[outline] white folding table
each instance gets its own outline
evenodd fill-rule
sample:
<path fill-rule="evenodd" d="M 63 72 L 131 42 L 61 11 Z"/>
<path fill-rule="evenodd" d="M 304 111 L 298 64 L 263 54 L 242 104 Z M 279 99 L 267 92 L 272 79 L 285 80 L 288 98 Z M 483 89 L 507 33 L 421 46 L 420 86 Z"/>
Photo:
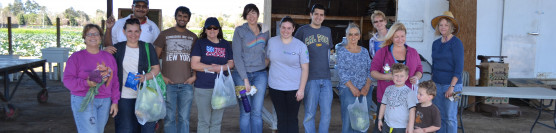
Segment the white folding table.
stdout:
<path fill-rule="evenodd" d="M 538 99 L 541 101 L 539 106 L 535 107 L 538 109 L 538 115 L 529 132 L 532 132 L 535 125 L 538 123 L 542 125 L 556 130 L 556 111 L 553 110 L 554 126 L 549 125 L 538 121 L 543 111 L 543 109 L 547 108 L 551 106 L 556 98 L 556 90 L 540 87 L 467 87 L 466 85 L 463 89 L 461 94 L 465 96 L 473 96 L 496 97 L 504 97 L 526 99 Z M 463 109 L 472 106 L 482 101 L 479 101 L 473 104 L 469 104 L 466 106 L 460 106 L 459 114 L 462 132 L 464 132 L 463 122 L 462 119 L 462 115 Z M 550 105 L 543 105 L 543 100 L 550 100 Z"/>

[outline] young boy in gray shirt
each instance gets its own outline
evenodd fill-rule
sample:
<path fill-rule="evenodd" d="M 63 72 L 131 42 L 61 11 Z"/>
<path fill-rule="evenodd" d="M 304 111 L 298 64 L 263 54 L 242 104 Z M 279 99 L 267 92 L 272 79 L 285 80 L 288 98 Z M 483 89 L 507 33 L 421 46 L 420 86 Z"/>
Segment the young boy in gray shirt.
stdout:
<path fill-rule="evenodd" d="M 392 72 L 394 85 L 387 87 L 382 100 L 378 120 L 378 129 L 383 133 L 412 133 L 414 129 L 415 115 L 415 107 L 417 103 L 417 97 L 415 92 L 414 92 L 404 84 L 408 78 L 409 68 L 403 64 L 397 63 L 392 66 Z M 384 117 L 385 124 L 381 123 Z"/>

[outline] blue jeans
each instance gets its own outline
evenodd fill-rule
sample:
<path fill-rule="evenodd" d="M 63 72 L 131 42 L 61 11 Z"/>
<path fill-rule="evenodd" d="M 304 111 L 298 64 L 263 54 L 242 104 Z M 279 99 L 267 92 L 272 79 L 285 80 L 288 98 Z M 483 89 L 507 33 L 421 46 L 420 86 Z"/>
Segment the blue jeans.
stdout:
<path fill-rule="evenodd" d="M 453 133 L 457 132 L 458 128 L 457 129 L 458 124 L 457 123 L 458 101 L 451 101 L 444 96 L 445 93 L 448 89 L 450 85 L 448 84 L 440 84 L 436 83 L 437 89 L 437 94 L 433 100 L 433 102 L 438 108 L 440 112 L 441 116 L 441 126 L 440 130 L 437 131 L 437 133 Z M 456 84 L 454 88 L 453 92 L 457 92 L 461 91 L 463 87 L 462 84 Z"/>
<path fill-rule="evenodd" d="M 115 118 L 115 127 L 116 133 L 139 133 L 137 132 L 146 133 L 151 133 L 155 132 L 155 130 L 156 122 L 146 122 L 145 125 L 140 125 L 135 114 L 135 107 L 136 99 L 129 99 L 121 98 L 118 103 L 118 113 Z"/>
<path fill-rule="evenodd" d="M 256 86 L 257 92 L 252 96 L 247 96 L 252 110 L 248 113 L 245 112 L 241 101 L 237 101 L 240 109 L 240 129 L 241 133 L 262 133 L 263 129 L 263 124 L 261 114 L 263 106 L 264 98 L 267 86 L 268 80 L 268 74 L 266 70 L 261 71 L 253 72 L 247 72 L 247 77 L 251 86 Z M 236 86 L 243 86 L 244 82 L 239 75 L 237 71 L 233 71 L 232 74 L 233 79 Z"/>
<path fill-rule="evenodd" d="M 167 90 L 166 89 L 167 97 L 165 101 L 166 105 L 166 115 L 164 119 L 164 131 L 170 133 L 189 133 L 189 118 L 190 112 L 193 96 L 193 89 L 192 85 L 188 84 L 166 84 Z M 176 112 L 177 114 L 177 123 L 176 120 Z"/>
<path fill-rule="evenodd" d="M 339 91 L 340 91 L 341 114 L 342 122 L 342 133 L 361 133 L 358 131 L 354 130 L 351 128 L 351 124 L 349 116 L 348 105 L 353 104 L 355 101 L 355 96 L 353 96 L 353 94 L 346 86 L 340 85 Z M 367 105 L 369 105 L 373 102 L 371 98 L 372 98 L 372 94 L 369 92 L 366 97 L 367 99 Z M 359 98 L 359 102 L 361 102 L 363 96 L 361 95 Z M 369 110 L 369 116 L 371 116 L 370 111 L 372 109 L 368 108 Z M 370 129 L 371 128 L 367 129 L 370 130 Z"/>
<path fill-rule="evenodd" d="M 320 114 L 321 112 L 319 127 L 318 131 L 321 133 L 328 133 L 329 125 L 331 117 L 331 106 L 333 97 L 333 93 L 332 86 L 330 79 L 319 79 L 317 80 L 309 80 L 306 85 L 304 94 L 304 98 L 303 102 L 304 102 L 305 115 L 303 123 L 305 130 L 305 132 L 310 133 L 316 133 L 315 124 L 315 118 L 317 106 L 320 106 Z"/>
<path fill-rule="evenodd" d="M 71 106 L 74 118 L 78 132 L 90 132 L 99 133 L 104 132 L 104 128 L 108 120 L 110 107 L 111 106 L 111 102 L 110 98 L 95 98 L 89 103 L 87 107 L 83 112 L 79 112 L 81 105 L 83 101 L 84 97 L 81 96 L 71 95 Z"/>
<path fill-rule="evenodd" d="M 374 126 L 372 132 L 373 133 L 378 133 L 382 132 L 378 130 L 378 119 L 380 107 L 381 103 L 379 102 L 377 102 L 377 111 L 375 112 L 377 119 L 376 118 L 374 122 Z M 382 120 L 383 124 L 385 124 L 384 120 Z"/>

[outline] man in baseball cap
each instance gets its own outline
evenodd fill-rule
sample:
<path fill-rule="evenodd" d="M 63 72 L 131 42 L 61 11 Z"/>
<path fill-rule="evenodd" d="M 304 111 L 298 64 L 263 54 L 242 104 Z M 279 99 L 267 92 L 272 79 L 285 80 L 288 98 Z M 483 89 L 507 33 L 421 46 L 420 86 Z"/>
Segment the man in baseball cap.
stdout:
<path fill-rule="evenodd" d="M 149 0 L 133 0 L 132 8 L 133 14 L 131 14 L 126 17 L 120 19 L 116 21 L 113 16 L 109 17 L 106 23 L 107 27 L 105 35 L 104 44 L 105 47 L 104 50 L 113 54 L 117 51 L 112 45 L 117 43 L 122 42 L 127 40 L 123 31 L 123 27 L 125 24 L 125 20 L 132 18 L 136 18 L 140 20 L 141 25 L 140 28 L 142 32 L 141 33 L 139 40 L 148 43 L 152 44 L 158 36 L 160 32 L 160 30 L 156 24 L 152 21 L 148 19 L 147 15 L 149 11 Z"/>

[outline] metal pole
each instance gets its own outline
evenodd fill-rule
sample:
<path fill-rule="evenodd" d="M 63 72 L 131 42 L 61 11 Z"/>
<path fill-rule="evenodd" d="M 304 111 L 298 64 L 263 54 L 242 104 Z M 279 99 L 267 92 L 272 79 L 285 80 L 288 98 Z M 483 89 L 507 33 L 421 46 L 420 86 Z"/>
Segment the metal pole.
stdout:
<path fill-rule="evenodd" d="M 13 51 L 12 44 L 13 44 L 12 39 L 12 28 L 11 21 L 11 17 L 9 17 L 7 18 L 8 24 L 8 35 L 9 45 L 8 47 L 9 55 L 13 55 Z"/>
<path fill-rule="evenodd" d="M 56 42 L 57 46 L 55 47 L 59 47 L 57 48 L 61 47 L 60 40 L 60 18 L 56 18 L 56 22 L 57 32 L 57 37 L 56 35 L 57 39 Z"/>

